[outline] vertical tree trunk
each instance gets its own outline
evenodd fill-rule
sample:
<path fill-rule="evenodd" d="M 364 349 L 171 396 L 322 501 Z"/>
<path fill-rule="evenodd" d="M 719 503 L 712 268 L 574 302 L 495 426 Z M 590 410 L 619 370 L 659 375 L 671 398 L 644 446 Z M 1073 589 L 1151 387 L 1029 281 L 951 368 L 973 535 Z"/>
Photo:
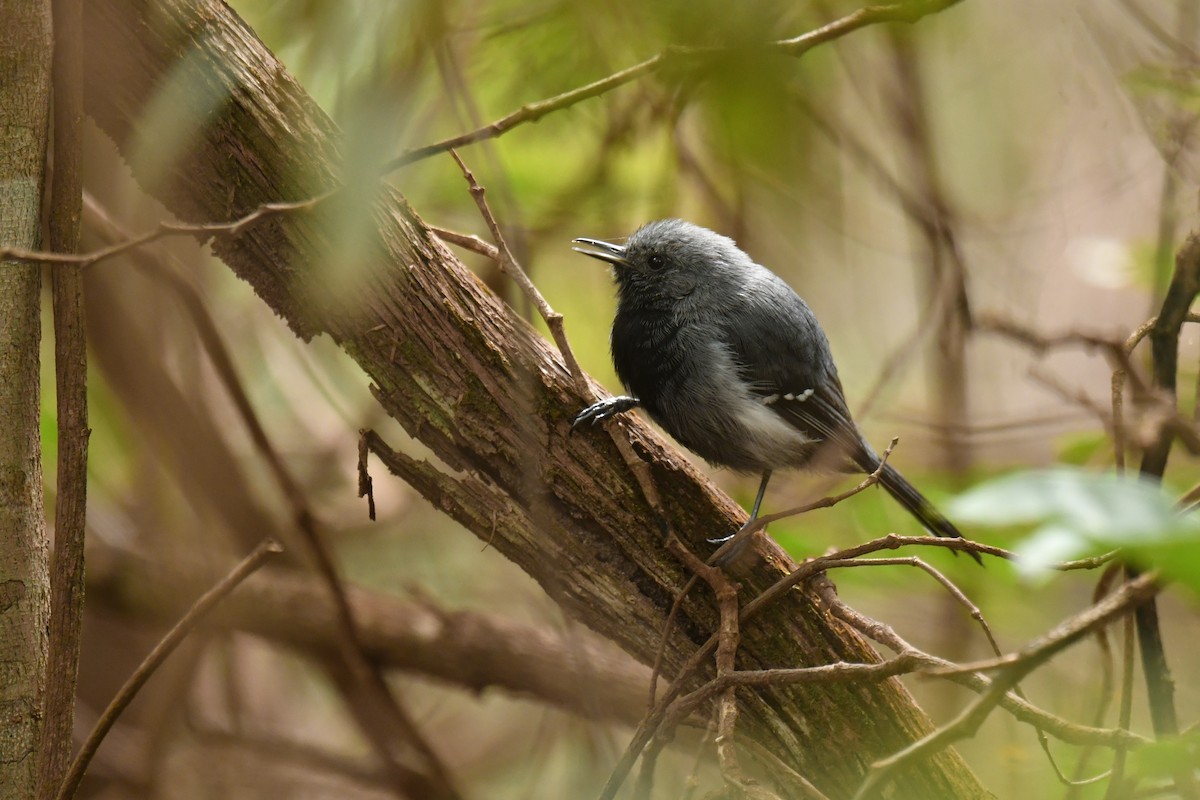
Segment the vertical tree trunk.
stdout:
<path fill-rule="evenodd" d="M 46 662 L 49 608 L 48 551 L 43 517 L 39 425 L 40 267 L 0 262 L 0 798 L 29 798 L 35 794 L 36 768 Z M 38 244 L 51 79 L 51 14 L 48 0 L 0 0 L 0 165 L 0 245 L 34 249 Z"/>
<path fill-rule="evenodd" d="M 43 724 L 38 765 L 39 798 L 54 798 L 70 764 L 73 748 L 73 729 L 84 599 L 84 537 L 86 518 L 88 420 L 86 371 L 87 363 L 83 315 L 82 268 L 62 267 L 52 270 L 50 278 L 53 301 L 58 449 L 55 502 L 54 545 L 50 579 L 51 602 Z M 51 0 L 54 29 L 53 78 L 53 169 L 48 212 L 48 245 L 58 253 L 77 252 L 82 205 L 81 144 L 83 115 L 82 100 L 82 0 Z"/>

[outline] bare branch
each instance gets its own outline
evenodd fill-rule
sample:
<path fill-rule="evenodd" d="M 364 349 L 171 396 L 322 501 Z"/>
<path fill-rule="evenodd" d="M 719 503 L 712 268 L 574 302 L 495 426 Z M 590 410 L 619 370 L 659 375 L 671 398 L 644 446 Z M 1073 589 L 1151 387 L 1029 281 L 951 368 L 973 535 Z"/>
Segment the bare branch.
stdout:
<path fill-rule="evenodd" d="M 83 307 L 83 276 L 77 267 L 52 271 L 51 286 L 53 300 L 57 422 L 57 494 L 55 500 L 54 544 L 50 574 L 51 602 L 42 733 L 37 755 L 39 798 L 48 800 L 62 781 L 71 760 L 84 602 L 85 543 L 88 441 L 87 349 Z M 54 32 L 53 63 L 53 165 L 48 225 L 50 250 L 68 255 L 78 251 L 82 186 L 81 157 L 83 121 L 83 29 L 81 0 L 55 0 L 52 5 Z"/>
<path fill-rule="evenodd" d="M 737 589 L 719 567 L 710 566 L 693 554 L 676 537 L 670 536 L 667 547 L 684 562 L 686 566 L 709 585 L 716 597 L 720 614 L 716 655 L 716 674 L 718 680 L 734 673 L 737 650 L 740 639 Z M 731 684 L 722 694 L 718 706 L 717 728 L 715 742 L 722 773 L 727 785 L 738 786 L 746 782 L 736 755 L 733 739 L 737 716 L 736 687 Z"/>
<path fill-rule="evenodd" d="M 195 602 L 192 607 L 163 638 L 146 657 L 118 692 L 101 716 L 77 754 L 57 793 L 57 800 L 68 800 L 73 796 L 91 760 L 103 739 L 121 714 L 153 673 L 205 616 L 247 577 L 262 566 L 268 558 L 284 551 L 279 544 L 269 539 L 264 541 L 225 577 Z"/>
<path fill-rule="evenodd" d="M 855 796 L 863 799 L 884 783 L 892 773 L 953 743 L 974 733 L 1007 692 L 1035 668 L 1085 635 L 1126 613 L 1159 591 L 1156 574 L 1148 573 L 1126 584 L 1103 601 L 1062 624 L 1041 639 L 1023 649 L 1021 653 L 998 660 L 996 666 L 1004 668 L 986 692 L 964 709 L 954 720 L 897 753 L 874 764 Z M 958 670 L 930 670 L 930 674 L 952 674 Z"/>
<path fill-rule="evenodd" d="M 1094 745 L 1114 748 L 1139 746 L 1146 743 L 1146 739 L 1121 728 L 1107 729 L 1076 724 L 1038 708 L 1014 694 L 1006 694 L 1000 701 L 1000 705 L 1016 719 L 1048 733 L 1063 742 L 1080 745 Z M 928 668 L 943 668 L 952 669 L 958 665 L 941 658 L 922 652 L 897 635 L 890 626 L 865 616 L 851 608 L 838 598 L 831 582 L 822 576 L 816 576 L 814 582 L 826 605 L 834 616 L 869 638 L 887 647 L 899 655 L 914 653 L 919 655 Z M 943 677 L 978 694 L 982 694 L 992 686 L 992 681 L 979 673 L 951 674 Z"/>
<path fill-rule="evenodd" d="M 636 724 L 644 712 L 644 689 L 650 669 L 586 628 L 560 632 L 541 624 L 510 619 L 498 613 L 448 609 L 422 597 L 407 599 L 350 585 L 345 587 L 369 659 L 385 671 L 409 673 L 475 694 L 494 691 L 556 707 L 583 718 Z M 339 615 L 325 586 L 314 576 L 291 569 L 266 571 L 253 576 L 211 616 L 214 624 L 230 630 L 242 631 L 319 658 L 337 655 Z M 172 618 L 186 610 L 185 595 L 214 577 L 208 565 L 151 559 L 136 553 L 104 548 L 88 576 L 89 596 L 106 608 L 149 624 Z"/>

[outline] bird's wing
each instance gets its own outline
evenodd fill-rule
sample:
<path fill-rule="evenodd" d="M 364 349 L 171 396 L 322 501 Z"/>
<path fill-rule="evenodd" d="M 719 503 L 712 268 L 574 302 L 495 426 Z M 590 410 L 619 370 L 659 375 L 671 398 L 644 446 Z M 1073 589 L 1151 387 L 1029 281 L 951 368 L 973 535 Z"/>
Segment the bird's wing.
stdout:
<path fill-rule="evenodd" d="M 862 440 L 848 409 L 826 337 L 806 303 L 780 279 L 772 275 L 755 283 L 744 299 L 739 313 L 730 316 L 723 333 L 740 371 L 752 394 L 791 424 L 815 439 L 829 443 L 864 470 L 874 470 L 874 455 Z"/>

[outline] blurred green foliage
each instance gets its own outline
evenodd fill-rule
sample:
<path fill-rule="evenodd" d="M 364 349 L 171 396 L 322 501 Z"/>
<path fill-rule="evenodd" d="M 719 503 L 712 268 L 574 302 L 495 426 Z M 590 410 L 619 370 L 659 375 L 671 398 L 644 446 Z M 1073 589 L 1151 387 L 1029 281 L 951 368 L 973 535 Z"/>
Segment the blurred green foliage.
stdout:
<path fill-rule="evenodd" d="M 1156 569 L 1200 595 L 1200 521 L 1184 512 L 1159 484 L 1133 475 L 1100 474 L 1074 469 L 1060 468 L 1016 473 L 981 484 L 957 497 L 950 507 L 951 514 L 968 524 L 991 526 L 1037 526 L 1032 534 L 1014 548 L 1023 559 L 1017 565 L 1027 577 L 1058 562 L 1099 555 L 1118 548 L 1143 569 Z"/>

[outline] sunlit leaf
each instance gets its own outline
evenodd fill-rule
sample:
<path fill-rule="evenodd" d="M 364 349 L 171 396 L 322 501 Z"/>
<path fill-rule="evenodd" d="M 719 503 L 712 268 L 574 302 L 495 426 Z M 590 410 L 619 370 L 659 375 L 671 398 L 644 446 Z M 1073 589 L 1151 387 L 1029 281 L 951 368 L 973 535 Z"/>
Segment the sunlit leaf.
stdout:
<path fill-rule="evenodd" d="M 1018 544 L 1017 551 L 1023 558 L 1014 565 L 1020 575 L 1026 578 L 1044 577 L 1049 566 L 1053 564 L 1097 554 L 1104 551 L 1074 530 L 1054 524 L 1048 524 L 1039 529 L 1035 533 Z"/>
<path fill-rule="evenodd" d="M 1129 759 L 1129 771 L 1144 778 L 1169 778 L 1181 768 L 1192 769 L 1200 760 L 1200 733 L 1192 731 L 1179 736 L 1167 738 L 1150 743 L 1131 752 Z"/>
<path fill-rule="evenodd" d="M 1018 473 L 988 482 L 965 493 L 950 504 L 949 510 L 956 519 L 970 524 L 995 526 L 1036 525 L 1034 532 L 1014 549 L 1025 559 L 1018 567 L 1028 575 L 1054 562 L 1103 553 L 1115 548 L 1126 548 L 1131 560 L 1148 568 L 1159 568 L 1170 577 L 1200 591 L 1200 524 L 1191 517 L 1180 515 L 1172 498 L 1154 483 L 1131 476 L 1096 474 L 1072 468 Z"/>
<path fill-rule="evenodd" d="M 1052 519 L 1083 535 L 1112 544 L 1141 541 L 1147 536 L 1159 536 L 1181 527 L 1192 528 L 1193 524 L 1177 516 L 1173 501 L 1154 484 L 1136 478 L 1066 469 L 1015 473 L 984 484 L 961 495 L 952 502 L 950 509 L 955 518 L 974 524 L 995 525 L 1017 525 Z"/>

